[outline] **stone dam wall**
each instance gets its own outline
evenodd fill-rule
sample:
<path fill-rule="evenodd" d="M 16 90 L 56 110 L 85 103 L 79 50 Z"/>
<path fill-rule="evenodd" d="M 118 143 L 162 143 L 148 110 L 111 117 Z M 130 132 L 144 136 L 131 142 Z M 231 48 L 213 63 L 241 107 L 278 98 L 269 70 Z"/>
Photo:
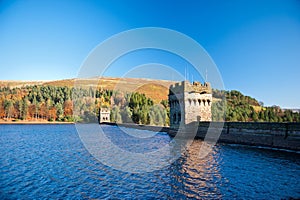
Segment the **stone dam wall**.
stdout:
<path fill-rule="evenodd" d="M 300 123 L 272 123 L 250 122 L 227 122 L 223 123 L 213 122 L 210 124 L 209 122 L 199 123 L 199 127 L 197 133 L 197 138 L 203 139 L 207 132 L 208 127 L 216 131 L 221 131 L 219 142 L 239 144 L 243 144 L 257 146 L 262 146 L 300 151 Z M 223 124 L 223 128 L 220 128 L 222 125 Z"/>
<path fill-rule="evenodd" d="M 293 150 L 300 151 L 300 123 L 285 123 L 243 122 L 199 122 L 196 138 L 201 139 L 205 139 L 206 134 L 209 127 L 211 132 L 221 133 L 218 142 L 224 143 L 241 144 L 257 146 L 262 146 L 276 148 L 288 149 Z M 131 124 L 117 124 L 120 126 L 145 130 L 149 130 L 159 132 L 167 132 L 171 136 L 175 136 L 178 130 L 167 127 L 154 126 Z M 117 125 L 113 123 L 107 123 L 105 124 Z"/>

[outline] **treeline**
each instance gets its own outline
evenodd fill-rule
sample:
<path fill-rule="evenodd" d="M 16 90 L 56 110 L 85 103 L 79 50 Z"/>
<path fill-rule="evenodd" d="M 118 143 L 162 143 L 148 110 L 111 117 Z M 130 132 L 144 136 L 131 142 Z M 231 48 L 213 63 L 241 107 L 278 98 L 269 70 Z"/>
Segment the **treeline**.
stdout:
<path fill-rule="evenodd" d="M 168 108 L 164 101 L 160 104 L 154 104 L 153 99 L 147 98 L 144 94 L 140 94 L 135 92 L 133 93 L 128 93 L 116 92 L 112 95 L 111 102 L 111 121 L 119 123 L 131 123 L 157 125 L 163 126 L 169 125 L 169 119 Z"/>
<path fill-rule="evenodd" d="M 153 100 L 147 97 L 143 94 L 135 93 L 124 93 L 116 91 L 89 88 L 87 89 L 79 88 L 48 86 L 28 86 L 21 88 L 7 88 L 9 87 L 0 88 L 0 119 L 9 121 L 26 120 L 43 120 L 52 121 L 75 122 L 97 122 L 99 118 L 99 111 L 101 107 L 109 107 L 111 110 L 111 121 L 116 122 L 131 122 L 141 124 L 164 125 L 168 125 L 168 109 L 166 103 L 154 105 Z"/>
<path fill-rule="evenodd" d="M 0 88 L 0 119 L 13 120 L 37 120 L 60 121 L 76 121 L 73 117 L 73 103 L 71 99 L 73 89 L 66 87 L 42 86 L 26 86 L 28 87 L 10 89 L 9 87 Z"/>
<path fill-rule="evenodd" d="M 28 86 L 20 88 L 10 88 L 6 87 L 0 88 L 0 120 L 14 121 L 21 120 L 41 120 L 71 122 L 97 122 L 99 118 L 99 111 L 101 107 L 108 107 L 111 111 L 111 122 L 128 123 L 146 124 L 164 126 L 169 125 L 169 106 L 167 100 L 162 100 L 160 104 L 154 104 L 153 100 L 140 93 L 124 93 L 119 91 L 103 90 L 100 88 L 81 88 L 50 86 Z M 279 106 L 266 107 L 255 99 L 244 95 L 238 91 L 225 91 L 213 90 L 213 94 L 214 100 L 212 106 L 212 117 L 213 121 L 238 121 L 245 122 L 249 121 L 260 122 L 300 122 L 300 113 L 294 113 L 290 110 L 283 111 Z"/>
<path fill-rule="evenodd" d="M 257 122 L 300 122 L 300 113 L 294 113 L 290 110 L 286 110 L 284 111 L 278 106 L 264 107 L 262 102 L 259 102 L 255 99 L 251 97 L 244 95 L 238 91 L 232 90 L 234 91 L 227 91 L 213 90 L 213 96 L 219 100 L 214 101 L 212 105 L 212 115 L 213 121 L 221 121 L 225 119 L 225 121 L 231 121 L 250 122 L 248 121 Z"/>

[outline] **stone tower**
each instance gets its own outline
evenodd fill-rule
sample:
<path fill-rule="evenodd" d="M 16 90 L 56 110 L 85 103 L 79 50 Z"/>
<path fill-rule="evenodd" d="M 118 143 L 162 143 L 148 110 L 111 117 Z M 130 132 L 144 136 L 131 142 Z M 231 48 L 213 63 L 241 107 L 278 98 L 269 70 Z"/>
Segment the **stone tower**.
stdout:
<path fill-rule="evenodd" d="M 177 128 L 182 123 L 185 125 L 192 123 L 190 122 L 203 121 L 211 121 L 211 112 L 212 94 L 212 90 L 210 84 L 206 82 L 206 83 L 202 84 L 198 82 L 193 82 L 193 84 L 187 81 L 182 81 L 182 82 L 171 85 L 169 89 L 169 94 L 170 116 L 170 127 Z"/>
<path fill-rule="evenodd" d="M 108 108 L 100 108 L 99 115 L 99 123 L 108 122 L 110 122 L 110 109 Z"/>

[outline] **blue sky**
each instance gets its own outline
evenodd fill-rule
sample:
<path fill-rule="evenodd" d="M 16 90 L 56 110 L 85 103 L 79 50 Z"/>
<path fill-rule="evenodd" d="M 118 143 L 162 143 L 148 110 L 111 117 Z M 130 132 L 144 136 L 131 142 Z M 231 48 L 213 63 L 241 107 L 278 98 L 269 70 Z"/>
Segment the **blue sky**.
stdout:
<path fill-rule="evenodd" d="M 300 0 L 246 1 L 242 0 L 236 1 L 166 1 L 119 1 L 112 0 L 108 1 L 50 0 L 37 1 L 29 0 L 24 1 L 0 0 L 0 80 L 49 80 L 71 78 L 76 77 L 82 63 L 89 53 L 101 42 L 113 35 L 126 30 L 141 27 L 162 27 L 171 29 L 181 32 L 194 39 L 206 49 L 218 67 L 224 82 L 226 90 L 239 90 L 245 94 L 252 96 L 268 105 L 278 105 L 285 108 L 300 108 L 299 78 L 300 70 Z M 125 57 L 116 62 L 124 70 L 111 70 L 107 72 L 107 76 L 122 76 L 130 67 L 151 62 L 166 64 L 184 74 L 186 64 L 181 60 L 164 52 L 153 51 L 149 50 Z M 197 76 L 193 79 L 202 79 Z"/>

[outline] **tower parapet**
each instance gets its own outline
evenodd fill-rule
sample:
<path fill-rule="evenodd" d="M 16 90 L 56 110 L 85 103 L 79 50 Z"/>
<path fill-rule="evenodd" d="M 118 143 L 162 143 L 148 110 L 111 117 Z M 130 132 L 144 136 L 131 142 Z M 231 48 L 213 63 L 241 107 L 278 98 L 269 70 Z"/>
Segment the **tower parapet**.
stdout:
<path fill-rule="evenodd" d="M 199 82 L 195 82 L 191 83 L 187 81 L 183 81 L 178 83 L 177 83 L 170 86 L 169 91 L 170 118 L 170 126 L 176 128 L 182 123 L 186 125 L 192 122 L 199 121 L 211 121 L 211 113 L 212 93 L 212 89 L 210 83 L 205 82 L 203 85 Z"/>

